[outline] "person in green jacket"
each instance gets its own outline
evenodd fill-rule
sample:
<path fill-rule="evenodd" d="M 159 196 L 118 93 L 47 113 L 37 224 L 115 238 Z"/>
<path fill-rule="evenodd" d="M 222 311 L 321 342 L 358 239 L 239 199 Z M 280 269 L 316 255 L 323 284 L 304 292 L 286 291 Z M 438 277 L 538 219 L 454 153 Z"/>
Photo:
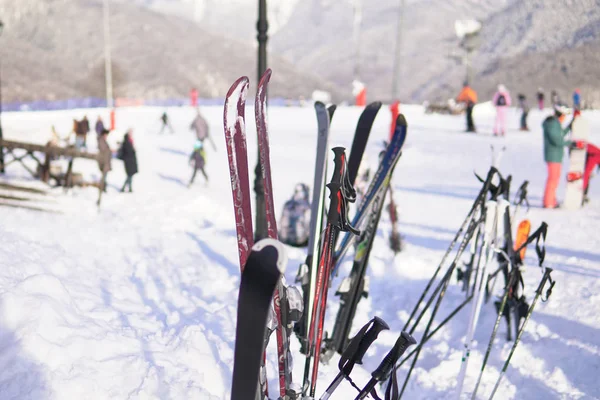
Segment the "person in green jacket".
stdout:
<path fill-rule="evenodd" d="M 544 159 L 547 164 L 548 176 L 544 193 L 543 204 L 544 208 L 559 208 L 556 198 L 556 191 L 558 186 L 561 173 L 561 168 L 564 152 L 564 147 L 570 145 L 570 141 L 564 139 L 566 134 L 570 131 L 572 122 L 564 129 L 560 123 L 563 122 L 568 109 L 562 104 L 556 104 L 554 107 L 554 114 L 546 118 L 542 124 L 544 137 Z"/>

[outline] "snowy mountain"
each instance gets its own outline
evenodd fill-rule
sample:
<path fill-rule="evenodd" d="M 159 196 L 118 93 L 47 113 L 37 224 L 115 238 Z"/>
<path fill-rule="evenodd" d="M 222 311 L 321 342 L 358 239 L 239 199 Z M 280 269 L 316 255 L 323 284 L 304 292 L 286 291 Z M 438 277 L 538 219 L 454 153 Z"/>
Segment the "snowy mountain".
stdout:
<path fill-rule="evenodd" d="M 589 100 L 600 104 L 600 74 L 584 60 L 596 53 L 594 47 L 600 37 L 600 2 L 592 0 L 553 2 L 541 0 L 505 0 L 490 2 L 475 0 L 405 0 L 401 81 L 402 99 L 415 101 L 442 100 L 455 95 L 465 78 L 465 68 L 450 57 L 459 51 L 454 25 L 455 20 L 475 18 L 483 22 L 480 53 L 474 59 L 474 86 L 484 98 L 491 96 L 497 84 L 502 82 L 511 89 L 532 95 L 538 87 L 557 89 L 566 98 L 576 86 L 586 87 Z M 391 95 L 391 78 L 400 0 L 359 1 L 349 0 L 336 1 L 314 0 L 306 1 L 268 0 L 272 52 L 282 55 L 304 70 L 318 71 L 321 76 L 338 84 L 345 94 L 349 97 L 354 67 L 354 49 L 352 37 L 353 5 L 362 3 L 362 16 L 359 58 L 359 77 L 369 85 L 371 98 L 389 99 Z M 202 10 L 195 19 L 208 30 L 249 42 L 255 40 L 256 0 L 234 0 L 218 3 L 214 0 L 138 0 L 155 9 L 166 9 L 190 16 L 193 5 Z M 564 73 L 563 63 L 569 71 Z"/>
<path fill-rule="evenodd" d="M 552 2 L 541 0 L 502 0 L 491 2 L 476 0 L 404 0 L 400 94 L 403 101 L 444 101 L 456 94 L 465 78 L 465 67 L 457 62 L 460 51 L 454 29 L 455 20 L 473 18 L 482 22 L 481 45 L 473 60 L 474 86 L 482 100 L 489 99 L 500 82 L 514 92 L 523 92 L 532 97 L 537 88 L 556 89 L 567 100 L 575 87 L 581 87 L 585 101 L 600 105 L 600 71 L 596 68 L 600 33 L 600 0 Z M 114 61 L 118 96 L 174 97 L 185 96 L 192 85 L 200 87 L 202 96 L 223 96 L 228 81 L 243 74 L 255 77 L 257 2 L 253 0 L 112 0 Z M 296 98 L 309 95 L 314 88 L 334 91 L 338 100 L 351 98 L 351 84 L 356 69 L 360 79 L 368 84 L 368 99 L 391 100 L 392 68 L 396 42 L 400 0 L 381 0 L 369 2 L 362 0 L 268 0 L 269 36 L 269 64 L 274 70 L 273 80 L 281 79 L 276 95 Z M 7 26 L 0 41 L 5 75 L 4 100 L 103 95 L 103 67 L 100 0 L 0 0 L 0 11 Z M 361 31 L 357 59 L 353 36 L 354 6 L 362 4 Z"/>
<path fill-rule="evenodd" d="M 197 87 L 202 97 L 223 98 L 231 81 L 242 75 L 247 75 L 256 81 L 256 45 L 230 39 L 208 32 L 192 22 L 178 17 L 154 12 L 126 2 L 111 2 L 110 15 L 113 70 L 116 97 L 173 98 L 187 96 L 191 87 Z M 3 101 L 47 99 L 60 99 L 91 96 L 104 97 L 104 65 L 101 0 L 24 0 L 17 2 L 10 0 L 0 0 L 0 13 L 5 26 L 0 42 L 0 55 L 2 59 Z M 309 97 L 314 89 L 327 90 L 336 93 L 335 87 L 321 78 L 302 70 L 280 57 L 269 54 L 269 65 L 275 70 L 273 81 L 278 83 L 271 94 L 288 98 Z"/>

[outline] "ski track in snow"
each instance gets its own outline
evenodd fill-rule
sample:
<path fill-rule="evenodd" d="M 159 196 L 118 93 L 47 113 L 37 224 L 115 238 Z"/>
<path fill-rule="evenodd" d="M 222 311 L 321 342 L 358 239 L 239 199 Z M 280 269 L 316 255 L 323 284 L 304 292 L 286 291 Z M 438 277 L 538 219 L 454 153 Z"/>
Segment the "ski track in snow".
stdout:
<path fill-rule="evenodd" d="M 191 172 L 187 162 L 196 136 L 188 129 L 195 110 L 185 107 L 168 109 L 176 133 L 159 135 L 161 108 L 123 108 L 117 111 L 117 129 L 108 139 L 115 150 L 126 128 L 133 127 L 140 171 L 134 178 L 132 194 L 116 193 L 125 177 L 121 161 L 115 159 L 108 177 L 109 191 L 99 212 L 95 207 L 96 189 L 51 190 L 53 196 L 35 196 L 34 204 L 63 210 L 64 215 L 0 207 L 0 399 L 228 399 L 231 381 L 239 272 L 235 225 L 221 107 L 203 107 L 218 150 L 207 149 L 208 185 L 200 177 L 190 189 L 185 187 Z M 352 376 L 362 386 L 395 341 L 412 308 L 467 213 L 480 187 L 472 171 L 484 176 L 491 161 L 490 145 L 507 147 L 500 163 L 500 172 L 513 175 L 513 193 L 525 178 L 530 182 L 532 231 L 544 220 L 549 224 L 546 265 L 553 268 L 556 285 L 548 303 L 538 303 L 495 398 L 502 399 L 600 399 L 600 316 L 600 240 L 595 232 L 600 215 L 600 183 L 591 180 L 590 203 L 583 211 L 547 210 L 540 208 L 546 170 L 542 159 L 541 122 L 547 113 L 534 110 L 529 115 L 530 134 L 511 129 L 503 139 L 490 136 L 494 113 L 487 104 L 476 107 L 475 120 L 481 135 L 463 134 L 463 116 L 425 115 L 419 106 L 401 106 L 408 120 L 408 139 L 393 178 L 405 250 L 394 258 L 387 246 L 390 224 L 387 212 L 382 217 L 369 268 L 370 296 L 360 301 L 352 333 L 376 314 L 391 326 L 374 344 Z M 273 108 L 268 109 L 275 210 L 280 217 L 282 205 L 298 182 L 312 183 L 314 150 L 317 130 L 313 108 Z M 469 316 L 469 305 L 425 345 L 404 397 L 411 399 L 442 399 L 453 393 Z M 45 143 L 52 123 L 64 135 L 70 128 L 72 119 L 87 115 L 92 123 L 99 112 L 108 121 L 106 109 L 3 114 L 4 137 Z M 495 318 L 494 306 L 489 302 L 482 310 L 464 388 L 468 394 L 473 388 Z M 506 328 L 503 320 L 479 392 L 479 399 L 488 397 L 512 344 L 505 341 Z M 330 145 L 349 148 L 360 108 L 340 107 L 333 118 Z M 389 131 L 390 114 L 382 110 L 376 120 L 365 160 L 375 160 Z M 533 246 L 527 252 L 525 273 L 526 295 L 530 302 L 541 276 Z M 458 285 L 451 284 L 435 321 L 439 321 L 465 298 Z M 350 253 L 333 284 L 326 321 L 330 330 L 339 304 L 333 293 L 351 266 Z M 271 393 L 278 392 L 275 337 L 269 345 L 267 366 Z M 305 249 L 289 248 L 286 280 L 293 283 L 298 266 L 305 258 Z M 22 167 L 9 165 L 4 180 L 44 188 L 42 184 L 32 181 Z M 321 368 L 317 394 L 322 392 L 337 372 L 337 357 Z M 303 372 L 304 360 L 295 337 L 290 344 L 295 358 L 293 373 L 298 384 Z M 256 132 L 253 122 L 247 128 L 251 180 L 256 159 Z M 99 178 L 96 163 L 77 159 L 75 169 L 94 179 Z M 592 126 L 592 142 L 600 142 L 600 112 L 585 112 Z M 356 392 L 345 382 L 331 399 L 353 398 Z M 519 112 L 514 109 L 509 115 L 510 125 L 518 127 Z M 401 385 L 408 369 L 403 365 L 398 374 Z M 557 193 L 564 198 L 564 179 Z M 414 338 L 421 339 L 423 323 Z M 92 133 L 87 140 L 95 148 Z M 255 110 L 248 104 L 247 115 Z"/>

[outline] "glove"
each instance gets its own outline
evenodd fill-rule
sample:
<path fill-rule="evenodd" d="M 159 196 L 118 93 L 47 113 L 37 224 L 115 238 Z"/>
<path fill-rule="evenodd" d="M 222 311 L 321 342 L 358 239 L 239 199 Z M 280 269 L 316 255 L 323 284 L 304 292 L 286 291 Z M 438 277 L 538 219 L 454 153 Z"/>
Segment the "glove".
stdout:
<path fill-rule="evenodd" d="M 584 149 L 586 146 L 586 142 L 581 140 L 576 140 L 572 142 L 570 147 L 573 149 Z"/>
<path fill-rule="evenodd" d="M 581 111 L 577 109 L 574 112 L 573 116 L 574 118 L 579 116 L 581 115 Z"/>

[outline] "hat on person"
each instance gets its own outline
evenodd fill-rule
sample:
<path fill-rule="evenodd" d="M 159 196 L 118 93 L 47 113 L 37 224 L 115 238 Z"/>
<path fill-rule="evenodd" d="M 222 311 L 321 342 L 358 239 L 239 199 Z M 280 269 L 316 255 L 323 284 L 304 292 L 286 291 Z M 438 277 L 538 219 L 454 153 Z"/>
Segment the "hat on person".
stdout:
<path fill-rule="evenodd" d="M 553 106 L 556 115 L 565 115 L 570 113 L 570 109 L 565 105 L 561 103 L 557 103 Z"/>

